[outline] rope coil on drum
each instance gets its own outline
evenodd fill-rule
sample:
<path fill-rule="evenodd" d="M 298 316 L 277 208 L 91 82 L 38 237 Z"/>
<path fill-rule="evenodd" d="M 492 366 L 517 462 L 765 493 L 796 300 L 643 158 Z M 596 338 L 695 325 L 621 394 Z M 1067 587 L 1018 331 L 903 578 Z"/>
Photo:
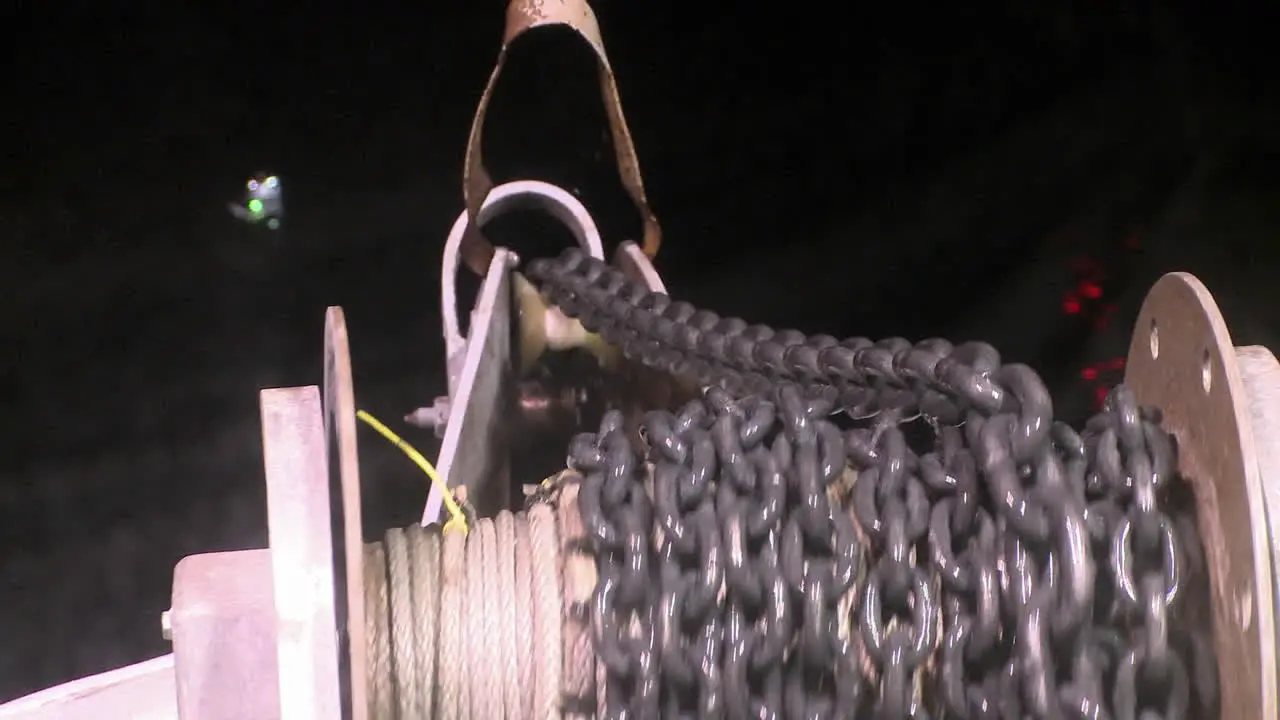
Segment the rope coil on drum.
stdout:
<path fill-rule="evenodd" d="M 572 706 L 562 698 L 585 694 L 594 702 L 594 688 L 583 686 L 581 679 L 594 677 L 594 655 L 582 653 L 576 640 L 570 666 L 560 665 L 566 637 L 579 637 L 564 630 L 581 624 L 566 615 L 561 559 L 573 552 L 560 544 L 575 532 L 560 533 L 556 514 L 577 513 L 573 501 L 560 501 L 558 510 L 546 503 L 535 503 L 526 511 L 477 520 L 468 532 L 416 526 L 388 530 L 383 542 L 365 544 L 365 586 L 371 716 L 377 720 L 435 718 L 553 719 L 561 717 L 561 708 Z M 571 686 L 561 687 L 566 676 L 576 678 Z M 580 617 L 586 608 L 574 610 Z"/>

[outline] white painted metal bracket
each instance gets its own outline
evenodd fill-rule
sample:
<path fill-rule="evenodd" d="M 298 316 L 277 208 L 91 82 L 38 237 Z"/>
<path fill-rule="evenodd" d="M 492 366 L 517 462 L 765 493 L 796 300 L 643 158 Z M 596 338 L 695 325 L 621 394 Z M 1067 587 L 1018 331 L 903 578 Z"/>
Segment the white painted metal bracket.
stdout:
<path fill-rule="evenodd" d="M 325 423 L 318 386 L 262 390 L 261 412 L 274 597 L 277 616 L 277 653 L 281 720 L 341 720 L 333 547 Z"/>
<path fill-rule="evenodd" d="M 511 353 L 512 325 L 512 294 L 511 271 L 517 259 L 508 250 L 497 248 L 474 311 L 470 337 L 466 343 L 464 361 L 455 390 L 451 391 L 450 411 L 436 470 L 450 487 L 467 486 L 469 500 L 480 514 L 493 514 L 508 504 L 510 490 L 509 446 L 502 427 L 512 411 L 514 374 Z M 443 500 L 440 488 L 432 484 L 422 520 L 424 525 L 437 520 Z"/>
<path fill-rule="evenodd" d="M 467 486 L 469 500 L 481 515 L 492 514 L 509 505 L 510 491 L 509 443 L 503 435 L 512 411 L 515 376 L 512 347 L 514 302 L 512 273 L 520 260 L 512 251 L 496 249 L 470 317 L 468 338 L 460 333 L 456 286 L 461 247 L 467 232 L 467 212 L 462 212 L 454 224 L 445 245 L 441 271 L 441 294 L 442 326 L 446 349 L 449 401 L 437 471 L 449 487 Z M 572 194 L 543 181 L 524 180 L 502 184 L 489 193 L 476 219 L 480 226 L 508 210 L 537 208 L 562 222 L 588 254 L 603 259 L 603 246 L 597 227 L 585 207 Z M 438 520 L 443 500 L 440 489 L 431 487 L 422 520 L 424 525 Z"/>
<path fill-rule="evenodd" d="M 185 557 L 175 566 L 171 607 L 164 619 L 174 652 L 179 717 L 185 720 L 236 720 L 247 717 L 280 718 L 280 693 L 277 646 L 279 638 L 272 573 L 272 550 L 264 549 L 200 554 Z"/>
<path fill-rule="evenodd" d="M 225 720 L 339 720 L 343 717 L 339 687 L 335 586 L 325 425 L 317 386 L 262 390 L 261 409 L 270 548 L 184 557 L 175 570 L 173 606 L 163 620 L 176 652 L 155 660 L 68 683 L 0 706 L 0 718 L 7 720 Z"/>

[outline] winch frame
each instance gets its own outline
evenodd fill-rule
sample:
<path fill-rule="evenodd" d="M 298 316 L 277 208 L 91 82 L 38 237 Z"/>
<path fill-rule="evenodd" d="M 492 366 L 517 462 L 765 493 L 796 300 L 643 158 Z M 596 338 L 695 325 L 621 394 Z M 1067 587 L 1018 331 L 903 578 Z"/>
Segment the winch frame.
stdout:
<path fill-rule="evenodd" d="M 317 719 L 364 716 L 363 597 L 351 578 L 360 578 L 360 484 L 353 387 L 345 321 L 340 308 L 330 308 L 326 321 L 324 403 L 316 386 L 262 390 L 263 441 L 269 510 L 270 549 L 189 556 L 176 569 L 173 606 L 162 621 L 175 646 L 172 655 L 60 686 L 0 706 L 0 718 L 170 718 L 218 720 L 250 716 Z M 1163 277 L 1149 293 L 1132 336 L 1126 381 L 1141 402 L 1164 409 L 1166 425 L 1178 439 L 1181 469 L 1194 486 L 1201 532 L 1206 548 L 1224 717 L 1269 717 L 1277 707 L 1276 557 L 1280 555 L 1280 364 L 1268 349 L 1257 346 L 1235 348 L 1211 294 L 1192 275 L 1177 273 Z M 657 274 L 639 247 L 625 244 L 614 261 L 661 291 Z M 340 540 L 330 534 L 330 492 L 338 492 L 344 518 Z M 472 321 L 495 323 L 494 313 L 479 313 Z M 508 282 L 517 272 L 508 265 L 503 270 Z"/>

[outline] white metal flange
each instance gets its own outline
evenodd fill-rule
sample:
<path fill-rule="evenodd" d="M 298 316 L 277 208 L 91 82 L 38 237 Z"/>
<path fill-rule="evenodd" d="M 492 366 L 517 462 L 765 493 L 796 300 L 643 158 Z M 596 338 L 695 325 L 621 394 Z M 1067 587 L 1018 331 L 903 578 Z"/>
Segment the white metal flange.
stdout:
<path fill-rule="evenodd" d="M 341 682 L 349 687 L 351 720 L 368 720 L 367 653 L 363 579 L 363 529 L 355 399 L 347 326 L 342 308 L 334 306 L 326 310 L 324 349 L 324 422 L 325 444 L 330 487 L 337 485 L 341 496 L 342 528 L 340 555 L 342 560 L 336 572 L 343 590 L 335 592 L 339 605 L 339 615 L 345 627 L 345 657 L 348 661 Z"/>
<path fill-rule="evenodd" d="M 1273 573 L 1265 498 L 1248 396 L 1227 327 L 1210 293 L 1197 278 L 1187 273 L 1171 273 L 1161 278 L 1146 295 L 1129 348 L 1125 381 L 1141 404 L 1159 407 L 1164 413 L 1165 427 L 1178 438 L 1179 468 L 1195 492 L 1199 528 L 1208 564 L 1211 608 L 1221 690 L 1221 718 L 1277 718 L 1276 635 Z"/>

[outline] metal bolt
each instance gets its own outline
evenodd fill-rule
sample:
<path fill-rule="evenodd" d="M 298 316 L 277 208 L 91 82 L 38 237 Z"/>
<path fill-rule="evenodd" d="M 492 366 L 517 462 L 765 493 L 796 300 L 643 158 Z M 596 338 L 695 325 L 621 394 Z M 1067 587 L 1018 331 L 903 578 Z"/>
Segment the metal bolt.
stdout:
<path fill-rule="evenodd" d="M 405 416 L 405 421 L 414 426 L 426 429 L 434 429 L 438 437 L 442 437 L 446 427 L 451 408 L 449 397 L 437 397 L 432 406 L 420 408 Z"/>
<path fill-rule="evenodd" d="M 171 610 L 166 610 L 161 613 L 161 630 L 163 639 L 167 641 L 172 641 L 172 635 Z"/>

